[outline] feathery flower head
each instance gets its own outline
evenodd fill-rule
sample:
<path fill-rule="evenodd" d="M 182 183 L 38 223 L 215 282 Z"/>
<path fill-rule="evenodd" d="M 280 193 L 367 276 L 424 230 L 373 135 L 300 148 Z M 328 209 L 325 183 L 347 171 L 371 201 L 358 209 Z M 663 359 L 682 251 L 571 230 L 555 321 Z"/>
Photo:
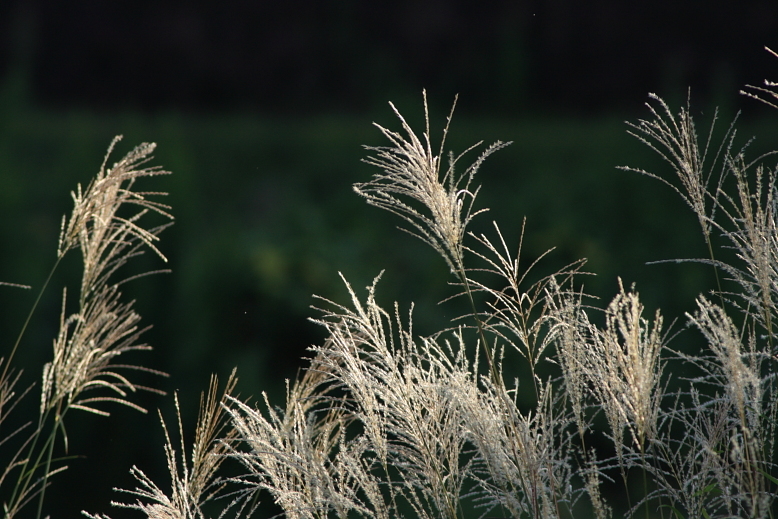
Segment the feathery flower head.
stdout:
<path fill-rule="evenodd" d="M 406 230 L 429 244 L 444 257 L 452 272 L 462 270 L 463 239 L 466 226 L 474 216 L 486 210 L 473 211 L 473 204 L 479 188 L 471 189 L 473 177 L 486 157 L 509 144 L 498 141 L 490 146 L 462 173 L 455 173 L 455 164 L 466 153 L 482 143 L 477 143 L 458 156 L 450 155 L 448 167 L 441 177 L 441 160 L 446 137 L 456 103 L 456 99 L 449 115 L 438 154 L 433 151 L 430 136 L 429 114 L 425 91 L 424 100 L 426 131 L 420 139 L 392 103 L 390 105 L 400 121 L 407 137 L 374 123 L 391 142 L 392 146 L 365 148 L 377 154 L 364 161 L 378 167 L 383 171 L 374 175 L 372 181 L 354 184 L 354 190 L 371 204 L 399 215 L 413 226 L 416 230 Z M 422 210 L 402 200 L 404 196 L 424 206 L 427 210 Z"/>

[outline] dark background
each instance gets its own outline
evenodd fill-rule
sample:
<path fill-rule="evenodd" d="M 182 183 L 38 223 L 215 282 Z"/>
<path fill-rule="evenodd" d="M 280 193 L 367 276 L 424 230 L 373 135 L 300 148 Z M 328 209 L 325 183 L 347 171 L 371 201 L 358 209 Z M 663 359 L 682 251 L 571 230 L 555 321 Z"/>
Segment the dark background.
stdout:
<path fill-rule="evenodd" d="M 626 134 L 624 121 L 647 116 L 647 92 L 657 92 L 677 109 L 691 88 L 691 110 L 705 130 L 717 105 L 724 128 L 739 109 L 743 139 L 755 133 L 754 152 L 776 146 L 776 113 L 737 94 L 742 86 L 778 78 L 778 62 L 763 47 L 778 49 L 778 1 L 558 1 L 506 2 L 400 1 L 390 2 L 0 1 L 0 280 L 33 285 L 32 291 L 0 287 L 0 335 L 9 350 L 54 260 L 60 217 L 71 209 L 68 192 L 94 175 L 114 134 L 125 134 L 113 160 L 144 140 L 159 143 L 155 161 L 175 174 L 145 182 L 142 189 L 168 191 L 177 225 L 164 233 L 161 246 L 173 273 L 137 281 L 125 289 L 152 330 L 144 337 L 155 349 L 130 360 L 171 374 L 169 378 L 139 380 L 171 392 L 179 390 L 185 428 L 192 429 L 199 395 L 213 371 L 223 377 L 238 365 L 241 395 L 258 397 L 263 390 L 281 405 L 285 378 L 294 377 L 308 346 L 321 340 L 322 332 L 310 322 L 314 293 L 345 304 L 347 295 L 336 273 L 342 272 L 358 290 L 386 268 L 378 293 L 383 302 L 417 303 L 415 330 L 424 335 L 444 326 L 458 311 L 455 303 L 435 304 L 452 293 L 444 262 L 421 243 L 394 229 L 399 222 L 360 201 L 349 186 L 370 176 L 361 145 L 384 144 L 372 121 L 398 130 L 389 100 L 421 131 L 423 88 L 429 93 L 434 139 L 438 136 L 455 94 L 460 96 L 448 144 L 459 152 L 476 141 L 512 140 L 515 144 L 489 159 L 479 175 L 484 187 L 478 203 L 493 210 L 478 225 L 498 220 L 510 244 L 518 242 L 522 219 L 528 217 L 523 253 L 529 263 L 549 247 L 558 248 L 538 269 L 541 274 L 580 257 L 589 257 L 587 289 L 607 301 L 616 290 L 616 276 L 636 285 L 650 310 L 661 307 L 669 322 L 691 310 L 695 295 L 712 287 L 709 271 L 694 265 L 645 266 L 647 260 L 706 256 L 695 218 L 666 185 L 614 169 L 621 164 L 666 172 L 650 151 Z M 81 509 L 124 517 L 139 516 L 109 507 L 113 486 L 132 488 L 129 466 L 138 465 L 163 488 L 167 486 L 157 408 L 174 428 L 173 398 L 142 395 L 136 399 L 151 411 L 148 416 L 116 407 L 111 418 L 71 414 L 68 425 L 71 454 L 83 455 L 49 489 L 47 512 L 54 517 L 75 517 Z M 25 336 L 17 360 L 27 384 L 37 381 L 56 332 L 63 284 L 76 289 L 79 255 L 73 252 L 56 275 Z M 134 267 L 139 270 L 164 267 L 149 254 Z M 34 417 L 37 387 L 25 401 Z"/>
<path fill-rule="evenodd" d="M 280 115 L 334 112 L 362 113 L 384 103 L 387 98 L 415 96 L 423 86 L 444 100 L 459 92 L 468 111 L 517 115 L 527 113 L 592 115 L 607 110 L 634 110 L 647 91 L 680 92 L 693 85 L 697 97 L 728 97 L 744 81 L 759 81 L 768 56 L 760 49 L 774 41 L 777 5 L 770 0 L 737 2 L 703 0 L 642 2 L 552 0 L 519 2 L 381 1 L 190 2 L 120 1 L 32 2 L 4 2 L 0 10 L 4 69 L 25 74 L 30 97 L 47 108 L 78 107 L 105 110 L 253 110 Z"/>

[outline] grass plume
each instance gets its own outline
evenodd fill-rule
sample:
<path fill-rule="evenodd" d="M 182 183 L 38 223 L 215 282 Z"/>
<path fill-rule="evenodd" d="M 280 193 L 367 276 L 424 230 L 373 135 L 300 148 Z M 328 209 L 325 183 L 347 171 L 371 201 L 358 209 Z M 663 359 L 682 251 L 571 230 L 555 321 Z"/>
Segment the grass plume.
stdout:
<path fill-rule="evenodd" d="M 17 473 L 17 479 L 4 504 L 4 517 L 12 518 L 37 495 L 40 518 L 47 484 L 52 475 L 65 469 L 64 465 L 55 466 L 54 450 L 59 437 L 67 454 L 68 444 L 64 418 L 71 408 L 109 416 L 102 404 L 115 402 L 146 412 L 130 399 L 130 394 L 140 389 L 159 391 L 132 383 L 124 373 L 128 370 L 158 372 L 140 365 L 118 364 L 116 358 L 130 351 L 151 349 L 138 341 L 145 328 L 139 327 L 140 317 L 132 308 L 132 302 L 122 302 L 119 287 L 129 279 L 116 279 L 116 272 L 134 257 L 143 254 L 143 247 L 147 246 L 164 259 L 155 243 L 164 225 L 148 230 L 139 221 L 149 210 L 171 219 L 167 206 L 147 198 L 159 194 L 133 190 L 133 184 L 138 178 L 166 174 L 160 167 L 141 167 L 149 160 L 155 144 L 141 144 L 112 166 L 107 168 L 107 161 L 120 137 L 112 141 L 99 172 L 84 191 L 80 186 L 72 194 L 74 208 L 69 217 L 63 217 L 54 270 L 65 255 L 73 249 L 81 249 L 83 268 L 76 313 L 68 314 L 66 288 L 63 292 L 59 331 L 54 341 L 52 359 L 43 366 L 38 421 L 27 428 L 31 431 L 11 459 L 1 482 L 5 482 L 11 468 Z M 16 401 L 12 389 L 18 377 L 9 366 L 30 320 L 29 316 L 3 368 L 0 386 L 3 390 L 3 404 Z M 139 212 L 127 215 L 127 206 L 141 207 Z M 51 273 L 40 292 L 42 293 L 51 278 Z M 39 295 L 30 315 L 40 299 Z"/>
<path fill-rule="evenodd" d="M 353 189 L 371 205 L 400 215 L 409 232 L 432 247 L 453 274 L 453 297 L 465 295 L 471 308 L 444 329 L 420 334 L 414 327 L 414 306 L 383 308 L 377 298 L 380 274 L 361 296 L 342 275 L 348 302 L 319 299 L 316 322 L 326 332 L 326 339 L 310 348 L 309 368 L 287 383 L 285 403 L 278 408 L 263 394 L 259 404 L 236 397 L 234 371 L 220 396 L 215 376 L 203 397 L 192 446 L 188 450 L 176 394 L 178 443 L 162 419 L 171 489 L 167 492 L 137 467 L 130 469 L 138 486 L 122 492 L 136 501 L 113 503 L 156 519 L 205 519 L 205 509 L 224 497 L 221 516 L 253 517 L 261 499 L 269 499 L 289 519 L 528 517 L 532 519 L 627 516 L 691 518 L 774 517 L 778 485 L 775 445 L 778 437 L 778 352 L 773 331 L 778 313 L 777 169 L 770 154 L 747 160 L 745 146 L 736 151 L 734 122 L 716 145 L 714 127 L 700 139 L 689 102 L 677 112 L 652 93 L 648 118 L 629 125 L 629 132 L 658 153 L 669 166 L 669 175 L 628 167 L 670 186 L 688 205 L 699 224 L 710 257 L 695 262 L 716 268 L 717 284 L 684 315 L 691 330 L 669 338 L 661 311 L 648 318 L 635 286 L 626 289 L 620 278 L 611 301 L 595 307 L 579 282 L 584 259 L 539 276 L 545 254 L 525 266 L 521 256 L 525 227 L 517 247 L 507 243 L 496 222 L 493 238 L 467 229 L 475 216 L 486 211 L 475 206 L 474 176 L 487 157 L 507 144 L 497 141 L 464 170 L 455 169 L 463 156 L 444 149 L 454 108 L 446 120 L 439 149 L 433 149 L 427 100 L 423 101 L 425 128 L 419 137 L 393 104 L 401 132 L 376 125 L 390 144 L 368 149 L 367 163 L 380 171 Z M 141 348 L 139 318 L 121 298 L 115 272 L 147 248 L 162 256 L 156 244 L 161 227 L 147 229 L 138 222 L 149 211 L 169 218 L 168 207 L 131 188 L 136 179 L 165 172 L 144 166 L 153 146 L 143 144 L 109 169 L 105 164 L 87 189 L 74 192 L 75 211 L 63 221 L 57 258 L 78 247 L 85 263 L 76 312 L 68 315 L 65 294 L 53 359 L 44 368 L 39 423 L 12 459 L 0 483 L 14 470 L 21 474 L 5 517 L 11 517 L 35 496 L 41 504 L 49 476 L 63 468 L 52 464 L 55 439 L 66 438 L 63 417 L 70 408 L 105 414 L 104 403 L 112 401 L 139 408 L 130 398 L 136 389 L 115 357 Z M 0 422 L 25 393 L 15 389 L 19 376 L 6 360 L 0 383 Z M 624 486 L 619 492 L 632 498 L 624 511 L 601 490 L 603 481 Z M 775 82 L 747 93 L 773 106 Z M 694 351 L 678 341 L 699 332 L 705 347 Z M 525 363 L 527 377 L 510 371 L 516 362 Z M 223 476 L 223 464 L 230 463 L 238 475 Z M 139 211 L 125 216 L 122 206 L 134 206 Z"/>

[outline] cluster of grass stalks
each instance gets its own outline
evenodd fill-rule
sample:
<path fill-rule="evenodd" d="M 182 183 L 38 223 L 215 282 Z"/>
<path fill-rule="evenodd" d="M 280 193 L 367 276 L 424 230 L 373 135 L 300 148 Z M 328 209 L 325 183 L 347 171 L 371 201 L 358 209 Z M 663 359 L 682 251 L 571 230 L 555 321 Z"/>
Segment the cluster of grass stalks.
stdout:
<path fill-rule="evenodd" d="M 710 257 L 691 261 L 716 271 L 717 284 L 686 315 L 689 331 L 672 335 L 660 312 L 647 317 L 636 288 L 622 284 L 609 304 L 599 307 L 583 291 L 584 260 L 542 275 L 542 256 L 525 267 L 519 247 L 507 244 L 495 222 L 492 233 L 471 233 L 467 227 L 477 214 L 475 176 L 483 160 L 507 143 L 493 143 L 464 168 L 459 165 L 478 144 L 459 155 L 444 153 L 450 114 L 439 147 L 433 147 L 425 97 L 425 131 L 418 136 L 396 109 L 401 133 L 377 125 L 390 144 L 368 148 L 366 163 L 379 169 L 370 180 L 353 187 L 370 204 L 401 216 L 408 232 L 433 247 L 451 272 L 452 297 L 463 298 L 470 309 L 445 330 L 420 335 L 413 329 L 413 306 L 384 308 L 377 303 L 380 274 L 363 297 L 342 277 L 351 300 L 344 304 L 321 299 L 318 322 L 328 339 L 311 348 L 310 367 L 288 386 L 284 406 L 246 401 L 235 396 L 236 374 L 231 375 L 220 394 L 215 376 L 201 402 L 194 443 L 187 448 L 179 412 L 175 440 L 161 415 L 171 486 L 166 490 L 137 467 L 131 469 L 137 488 L 121 491 L 130 501 L 112 503 L 156 519 L 204 519 L 206 502 L 228 517 L 252 517 L 261 500 L 271 500 L 290 519 L 327 518 L 610 517 L 615 513 L 645 518 L 774 517 L 778 485 L 775 447 L 778 436 L 778 346 L 773 330 L 778 318 L 778 169 L 774 153 L 746 159 L 747 147 L 737 147 L 734 122 L 720 139 L 712 128 L 701 140 L 688 105 L 676 112 L 652 94 L 649 119 L 630 124 L 630 132 L 660 154 L 670 166 L 670 174 L 631 169 L 665 182 L 683 197 L 698 220 Z M 19 444 L 0 480 L 7 518 L 37 499 L 39 516 L 50 476 L 66 467 L 52 455 L 57 438 L 67 439 L 63 419 L 70 408 L 106 414 L 102 404 L 112 401 L 136 407 L 129 398 L 136 389 L 113 358 L 127 351 L 145 348 L 131 304 L 121 302 L 116 271 L 145 248 L 154 250 L 161 227 L 147 230 L 138 223 L 148 210 L 168 216 L 168 208 L 131 189 L 135 178 L 166 173 L 156 168 L 140 168 L 154 147 L 143 144 L 111 168 L 104 167 L 86 190 L 74 193 L 74 212 L 64 220 L 57 258 L 78 247 L 83 253 L 84 271 L 77 313 L 63 311 L 52 360 L 43 368 L 39 421 L 9 435 Z M 17 391 L 12 352 L 4 362 L 0 390 L 3 420 L 27 391 Z M 775 82 L 748 88 L 746 94 L 773 105 Z M 695 352 L 683 343 L 686 335 L 700 332 L 707 347 Z M 602 486 L 621 487 L 627 505 L 611 501 Z M 521 378 L 507 368 L 514 358 L 527 366 Z M 140 212 L 125 216 L 120 207 L 138 205 Z M 226 461 L 236 466 L 228 477 L 219 470 Z M 108 515 L 84 513 L 94 519 L 107 519 Z"/>
<path fill-rule="evenodd" d="M 145 329 L 140 327 L 140 317 L 133 309 L 133 304 L 122 300 L 120 288 L 128 279 L 117 278 L 125 265 L 149 248 L 165 260 L 155 244 L 166 225 L 147 229 L 139 223 L 150 211 L 172 220 L 167 206 L 151 199 L 158 194 L 132 190 L 138 178 L 168 174 L 158 167 L 144 167 L 154 149 L 154 144 L 142 144 L 108 169 L 107 161 L 119 137 L 111 143 L 100 171 L 84 191 L 80 185 L 72 195 L 74 207 L 69 217 L 63 217 L 55 264 L 36 301 L 35 307 L 62 258 L 75 248 L 81 251 L 83 267 L 76 312 L 68 313 L 67 291 L 63 290 L 59 331 L 53 342 L 52 359 L 43 366 L 40 387 L 39 413 L 37 421 L 25 424 L 5 435 L 1 445 L 6 451 L 5 468 L 0 478 L 0 486 L 3 490 L 3 515 L 8 518 L 17 516 L 23 508 L 37 507 L 37 516 L 41 515 L 46 489 L 52 476 L 66 469 L 66 457 L 54 456 L 55 448 L 61 440 L 67 455 L 68 440 L 65 418 L 71 409 L 109 416 L 104 406 L 110 402 L 121 404 L 146 412 L 130 398 L 138 390 L 158 391 L 135 384 L 128 378 L 131 371 L 154 371 L 144 367 L 117 363 L 117 358 L 130 351 L 151 349 L 138 340 Z M 5 421 L 31 388 L 17 390 L 21 373 L 13 369 L 13 361 L 35 308 L 33 308 L 7 357 L 3 359 L 0 377 L 0 422 Z"/>

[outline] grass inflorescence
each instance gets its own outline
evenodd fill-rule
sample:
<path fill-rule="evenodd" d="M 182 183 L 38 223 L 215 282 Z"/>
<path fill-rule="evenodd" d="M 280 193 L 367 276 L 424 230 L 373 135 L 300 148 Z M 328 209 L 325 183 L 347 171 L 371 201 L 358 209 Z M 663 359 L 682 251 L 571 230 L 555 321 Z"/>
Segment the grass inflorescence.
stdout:
<path fill-rule="evenodd" d="M 692 260 L 716 272 L 716 283 L 685 316 L 690 331 L 674 334 L 660 311 L 647 316 L 637 288 L 618 281 L 618 290 L 609 303 L 598 306 L 583 289 L 585 259 L 543 274 L 544 255 L 525 266 L 521 243 L 509 245 L 495 222 L 491 233 L 469 231 L 469 223 L 487 210 L 477 207 L 476 175 L 485 158 L 508 144 L 499 141 L 483 148 L 467 168 L 460 165 L 481 143 L 455 155 L 444 148 L 454 110 L 449 114 L 439 147 L 433 145 L 427 101 L 424 97 L 425 131 L 419 136 L 392 104 L 402 132 L 376 125 L 390 143 L 366 149 L 375 175 L 353 189 L 371 205 L 399 215 L 410 233 L 432 247 L 451 273 L 451 298 L 464 298 L 467 310 L 444 329 L 420 335 L 414 328 L 414 307 L 379 305 L 380 274 L 361 296 L 341 274 L 349 301 L 318 300 L 316 322 L 328 338 L 310 349 L 309 367 L 287 385 L 286 402 L 278 408 L 265 394 L 258 404 L 236 396 L 234 371 L 221 391 L 215 376 L 202 400 L 193 443 L 187 446 L 176 394 L 177 426 L 173 431 L 161 415 L 170 485 L 169 492 L 135 465 L 131 470 L 138 486 L 120 491 L 131 500 L 112 503 L 156 519 L 202 519 L 215 503 L 224 517 L 254 517 L 262 500 L 271 500 L 289 519 L 522 517 L 547 518 L 628 516 L 652 518 L 775 517 L 778 477 L 775 446 L 778 435 L 778 345 L 774 336 L 778 318 L 778 170 L 773 153 L 748 159 L 746 147 L 737 148 L 734 121 L 719 139 L 713 125 L 701 140 L 688 104 L 676 111 L 652 93 L 648 119 L 629 124 L 629 132 L 658 153 L 669 166 L 669 173 L 625 167 L 659 180 L 678 192 L 696 217 L 710 257 Z M 146 412 L 131 397 L 139 388 L 126 371 L 148 368 L 116 363 L 118 355 L 144 348 L 138 314 L 121 297 L 118 273 L 127 262 L 147 249 L 165 259 L 156 244 L 164 225 L 146 229 L 140 222 L 149 211 L 170 220 L 169 207 L 154 200 L 159 194 L 134 190 L 135 179 L 168 173 L 145 165 L 154 146 L 144 143 L 110 168 L 105 163 L 87 189 L 73 192 L 74 210 L 63 222 L 55 263 L 74 248 L 82 252 L 83 273 L 76 310 L 69 313 L 66 292 L 52 357 L 42 368 L 39 420 L 10 433 L 0 447 L 12 449 L 0 481 L 6 519 L 36 507 L 40 517 L 46 489 L 54 475 L 68 468 L 54 453 L 62 440 L 67 451 L 66 415 L 71 408 L 108 416 L 107 403 L 119 403 Z M 31 390 L 16 388 L 21 374 L 12 367 L 21 336 L 2 363 L 0 382 L 0 422 Z M 775 82 L 749 88 L 748 94 L 774 107 Z M 700 333 L 706 347 L 694 352 L 682 344 L 687 333 Z M 613 501 L 603 485 L 627 495 L 627 505 Z M 520 376 L 511 370 L 517 361 L 526 365 Z M 85 513 L 89 518 L 106 519 L 108 515 Z"/>

